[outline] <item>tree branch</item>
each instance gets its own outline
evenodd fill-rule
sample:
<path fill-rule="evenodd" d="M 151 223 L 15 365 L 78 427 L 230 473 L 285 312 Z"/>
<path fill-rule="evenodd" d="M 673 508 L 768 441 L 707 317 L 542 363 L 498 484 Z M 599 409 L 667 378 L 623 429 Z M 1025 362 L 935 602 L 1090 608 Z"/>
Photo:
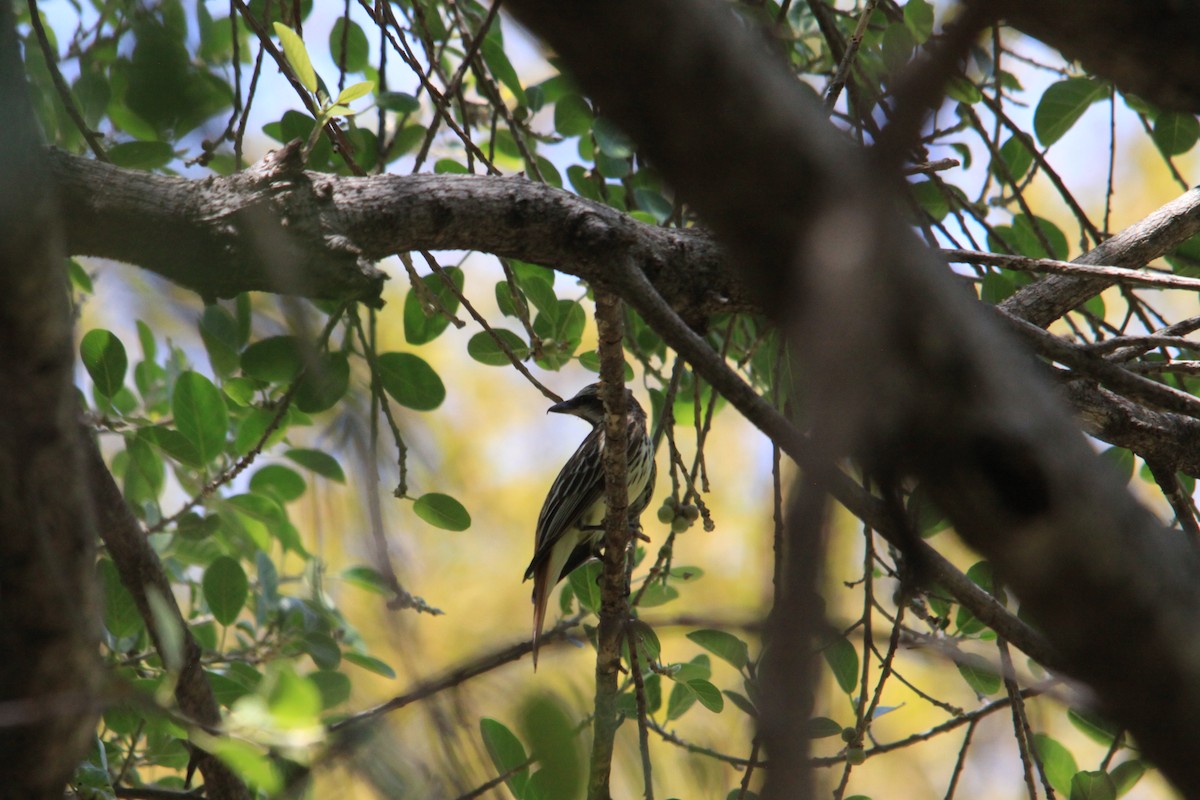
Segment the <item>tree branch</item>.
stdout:
<path fill-rule="evenodd" d="M 158 557 L 141 526 L 127 506 L 94 441 L 89 438 L 84 445 L 87 477 L 97 513 L 99 531 L 124 585 L 133 598 L 155 648 L 167 664 L 167 655 L 163 649 L 158 623 L 153 613 L 148 594 L 155 591 L 164 602 L 160 605 L 173 615 L 172 623 L 179 629 L 182 644 L 182 660 L 174 694 L 180 710 L 188 717 L 203 726 L 216 729 L 222 722 L 221 713 L 201 664 L 201 649 L 180 611 L 169 580 Z M 223 763 L 208 753 L 194 749 L 196 765 L 204 776 L 206 795 L 211 800 L 236 800 L 250 797 L 247 788 Z"/>
<path fill-rule="evenodd" d="M 12 2 L 0 4 L 0 93 L 6 112 L 0 115 L 0 311 L 0 654 L 0 705 L 30 708 L 33 712 L 18 722 L 0 725 L 0 785 L 7 796 L 33 798 L 58 798 L 94 739 L 103 669 L 97 656 L 100 635 L 95 572 L 94 521 L 81 466 L 73 382 L 74 350 L 63 245 L 65 238 L 53 180 L 42 149 L 22 67 Z"/>
<path fill-rule="evenodd" d="M 605 482 L 605 546 L 602 560 L 600 620 L 598 630 L 593 735 L 588 792 L 588 800 L 608 800 L 611 795 L 609 784 L 614 740 L 620 721 L 616 708 L 621 647 L 629 614 L 627 576 L 628 547 L 631 535 L 628 514 L 628 403 L 624 381 L 624 331 L 621 302 L 616 295 L 598 288 L 596 292 L 596 319 L 598 331 L 602 396 L 605 405 L 604 432 L 602 452 Z"/>
<path fill-rule="evenodd" d="M 1164 108 L 1200 113 L 1200 50 L 1196 49 L 1193 32 L 1200 28 L 1200 6 L 1169 0 L 1145 0 L 1136 4 L 1121 0 L 1094 0 L 1084 5 L 1067 0 L 991 0 L 985 4 L 976 0 L 976 4 L 1023 32 L 1061 51 L 1068 61 L 1079 61 L 1086 70 L 1110 79 L 1124 91 L 1139 95 Z"/>
<path fill-rule="evenodd" d="M 321 298 L 377 298 L 385 276 L 370 263 L 400 252 L 451 249 L 477 250 L 542 264 L 591 281 L 604 278 L 615 258 L 634 258 L 673 307 L 688 320 L 697 323 L 712 314 L 749 309 L 744 289 L 729 277 L 722 252 L 704 231 L 669 229 L 641 223 L 610 207 L 522 178 L 434 175 L 349 178 L 302 171 L 289 145 L 242 174 L 195 181 L 124 169 L 51 150 L 51 163 L 64 191 L 65 212 L 73 222 L 67 238 L 70 254 L 100 256 L 138 265 L 209 298 L 228 297 L 244 291 L 267 291 Z M 292 266 L 286 275 L 269 265 L 283 261 Z"/>

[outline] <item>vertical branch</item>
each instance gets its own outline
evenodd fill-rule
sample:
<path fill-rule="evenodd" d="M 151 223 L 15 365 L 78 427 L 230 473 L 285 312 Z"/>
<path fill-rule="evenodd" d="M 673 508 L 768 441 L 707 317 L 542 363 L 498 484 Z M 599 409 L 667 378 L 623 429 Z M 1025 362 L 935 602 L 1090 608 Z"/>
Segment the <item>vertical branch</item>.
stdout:
<path fill-rule="evenodd" d="M 607 800 L 610 796 L 609 781 L 614 740 L 619 721 L 616 708 L 621 643 L 626 620 L 629 614 L 625 566 L 630 534 L 627 516 L 627 450 L 628 446 L 627 401 L 624 386 L 623 321 L 619 298 L 608 292 L 596 287 L 596 314 L 599 342 L 600 368 L 606 412 L 602 454 L 605 478 L 606 517 L 596 671 L 595 715 L 588 800 Z"/>
<path fill-rule="evenodd" d="M 0 704 L 7 713 L 0 735 L 0 793 L 11 797 L 62 798 L 63 787 L 94 739 L 102 667 L 98 664 L 99 612 L 94 565 L 94 520 L 83 475 L 72 373 L 74 362 L 61 213 L 21 63 L 13 2 L 0 4 L 0 94 L 6 111 L 0 117 L 0 244 L 0 654 Z"/>
<path fill-rule="evenodd" d="M 766 627 L 762 683 L 763 700 L 758 733 L 766 749 L 769 763 L 762 796 L 766 800 L 808 800 L 814 796 L 809 768 L 809 745 L 808 722 L 813 709 L 816 676 L 814 640 L 823 620 L 822 601 L 817 592 L 817 581 L 824 548 L 822 531 L 826 520 L 828 482 L 821 474 L 806 473 L 798 483 L 788 509 L 784 542 L 782 584 Z"/>

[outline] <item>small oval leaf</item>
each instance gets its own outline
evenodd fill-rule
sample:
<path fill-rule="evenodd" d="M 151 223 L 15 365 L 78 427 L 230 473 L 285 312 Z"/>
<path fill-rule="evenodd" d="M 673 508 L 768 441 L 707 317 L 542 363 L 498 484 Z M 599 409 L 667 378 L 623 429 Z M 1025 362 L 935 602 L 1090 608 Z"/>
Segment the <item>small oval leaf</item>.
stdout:
<path fill-rule="evenodd" d="M 491 333 L 485 331 L 474 334 L 469 341 L 467 347 L 468 354 L 477 361 L 483 364 L 493 366 L 508 366 L 512 363 L 509 356 L 503 349 L 497 341 L 497 337 L 507 346 L 517 360 L 525 360 L 530 354 L 529 346 L 516 334 L 506 329 L 494 328 Z"/>
<path fill-rule="evenodd" d="M 228 556 L 218 556 L 205 571 L 202 582 L 205 599 L 216 620 L 224 625 L 230 625 L 238 616 L 246 600 L 248 593 L 248 582 L 245 572 L 237 561 Z"/>
<path fill-rule="evenodd" d="M 296 32 L 279 21 L 273 24 L 282 45 L 285 57 L 300 83 L 310 92 L 315 94 L 318 87 L 316 75 L 302 39 Z"/>
<path fill-rule="evenodd" d="M 80 350 L 81 359 L 98 392 L 104 396 L 110 398 L 118 392 L 122 386 L 128 365 L 127 355 L 123 345 L 117 336 L 108 330 L 95 329 L 88 332 L 81 341 Z"/>
<path fill-rule="evenodd" d="M 456 531 L 461 531 L 470 527 L 471 519 L 466 509 L 455 499 L 451 496 L 439 493 L 426 493 L 414 502 L 414 511 L 421 519 L 434 526 L 445 530 Z"/>
<path fill-rule="evenodd" d="M 204 375 L 191 371 L 183 373 L 177 380 L 172 400 L 172 409 L 177 430 L 194 447 L 201 464 L 208 464 L 223 451 L 228 424 L 228 413 L 222 394 Z"/>
<path fill-rule="evenodd" d="M 440 378 L 428 363 L 414 354 L 397 352 L 381 354 L 377 360 L 380 380 L 386 392 L 402 405 L 421 411 L 433 410 L 441 404 L 445 397 L 445 388 Z"/>

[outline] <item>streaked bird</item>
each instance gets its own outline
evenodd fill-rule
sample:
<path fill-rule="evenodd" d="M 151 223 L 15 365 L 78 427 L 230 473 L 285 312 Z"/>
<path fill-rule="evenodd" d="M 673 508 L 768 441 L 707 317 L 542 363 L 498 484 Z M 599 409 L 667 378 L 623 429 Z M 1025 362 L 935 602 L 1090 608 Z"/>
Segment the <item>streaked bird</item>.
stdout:
<path fill-rule="evenodd" d="M 561 470 L 550 489 L 537 522 L 534 554 L 525 575 L 525 580 L 533 579 L 533 663 L 536 670 L 539 642 L 549 597 L 555 585 L 586 560 L 598 554 L 604 540 L 605 481 L 602 457 L 605 437 L 604 410 L 600 382 L 583 387 L 574 397 L 550 407 L 549 412 L 572 414 L 592 424 L 592 430 Z M 653 445 L 647 430 L 647 416 L 628 388 L 628 515 L 631 528 L 639 528 L 638 519 L 650 500 L 656 478 Z"/>

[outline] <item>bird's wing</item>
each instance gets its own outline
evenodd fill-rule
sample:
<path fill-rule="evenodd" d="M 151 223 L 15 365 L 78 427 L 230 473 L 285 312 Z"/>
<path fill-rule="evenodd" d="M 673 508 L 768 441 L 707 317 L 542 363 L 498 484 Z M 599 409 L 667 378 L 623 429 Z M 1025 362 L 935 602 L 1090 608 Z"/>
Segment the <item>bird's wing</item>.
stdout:
<path fill-rule="evenodd" d="M 525 577 L 529 579 L 540 562 L 549 555 L 555 543 L 567 529 L 577 524 L 581 516 L 602 497 L 604 489 L 604 476 L 601 456 L 603 433 L 603 427 L 597 426 L 585 439 L 564 466 L 552 485 L 539 516 L 537 524 L 534 555 Z M 558 576 L 553 576 L 550 580 L 556 580 Z"/>

